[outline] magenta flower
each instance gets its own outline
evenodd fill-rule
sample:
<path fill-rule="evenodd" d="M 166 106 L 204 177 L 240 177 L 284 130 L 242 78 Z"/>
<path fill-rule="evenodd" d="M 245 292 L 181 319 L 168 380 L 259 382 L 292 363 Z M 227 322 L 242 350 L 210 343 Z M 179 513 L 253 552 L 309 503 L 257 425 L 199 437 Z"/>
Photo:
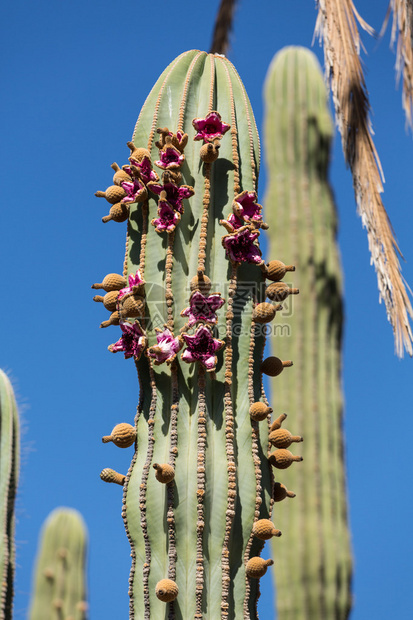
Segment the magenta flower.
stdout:
<path fill-rule="evenodd" d="M 227 220 L 220 220 L 220 224 L 224 226 L 229 233 L 233 233 L 235 230 L 240 228 L 243 226 L 243 222 L 233 213 L 232 213 L 228 216 Z"/>
<path fill-rule="evenodd" d="M 122 199 L 122 203 L 129 203 L 142 202 L 147 199 L 147 191 L 145 185 L 141 181 L 137 179 L 133 179 L 131 182 L 127 181 L 121 182 L 121 186 L 125 191 L 127 195 Z"/>
<path fill-rule="evenodd" d="M 151 182 L 147 185 L 150 191 L 158 195 L 165 191 L 165 199 L 171 206 L 175 210 L 182 214 L 183 212 L 183 199 L 186 199 L 194 195 L 194 190 L 192 187 L 185 185 L 177 186 L 176 184 L 168 182 L 163 184 Z"/>
<path fill-rule="evenodd" d="M 225 300 L 221 298 L 221 293 L 214 293 L 206 297 L 199 291 L 194 291 L 190 298 L 190 306 L 182 311 L 181 315 L 189 318 L 188 326 L 190 327 L 200 321 L 203 321 L 207 323 L 216 324 L 217 320 L 216 311 L 224 305 Z"/>
<path fill-rule="evenodd" d="M 217 363 L 217 358 L 216 353 L 224 346 L 224 342 L 213 337 L 207 326 L 199 326 L 193 336 L 185 334 L 182 335 L 188 348 L 181 354 L 181 359 L 186 362 L 190 363 L 198 361 L 205 367 L 208 372 L 214 371 Z"/>
<path fill-rule="evenodd" d="M 149 157 L 145 155 L 140 162 L 130 157 L 131 164 L 138 170 L 140 177 L 145 185 L 150 181 L 157 181 L 159 178 L 156 172 L 152 170 L 152 165 L 151 161 Z M 124 166 L 123 168 L 125 171 L 133 176 L 133 168 L 130 168 L 130 173 Z"/>
<path fill-rule="evenodd" d="M 243 191 L 241 194 L 237 195 L 234 199 L 233 206 L 233 210 L 236 215 L 240 218 L 248 222 L 249 220 L 261 222 L 262 220 L 261 212 L 262 210 L 262 206 L 256 202 L 257 197 L 256 192 Z"/>
<path fill-rule="evenodd" d="M 120 339 L 116 343 L 109 345 L 108 349 L 112 352 L 124 351 L 124 355 L 125 359 L 132 357 L 138 360 L 141 356 L 142 352 L 147 345 L 147 339 L 138 321 L 132 324 L 127 322 L 121 321 L 120 326 L 123 333 Z"/>
<path fill-rule="evenodd" d="M 133 292 L 138 294 L 141 293 L 134 288 L 137 287 L 141 290 L 145 282 L 141 277 L 139 269 L 138 268 L 135 275 L 131 273 L 128 277 L 129 286 L 124 288 L 120 290 L 117 299 L 119 300 L 125 295 Z"/>
<path fill-rule="evenodd" d="M 156 232 L 160 233 L 165 232 L 171 233 L 175 228 L 181 217 L 180 213 L 176 211 L 171 207 L 167 201 L 160 200 L 158 204 L 158 218 L 154 218 L 151 223 L 155 228 Z"/>
<path fill-rule="evenodd" d="M 155 365 L 159 365 L 165 362 L 170 365 L 175 358 L 178 351 L 182 348 L 183 344 L 182 337 L 174 337 L 173 333 L 167 328 L 162 329 L 157 328 L 157 345 L 150 347 L 147 351 L 147 356 L 155 360 L 154 361 Z"/>
<path fill-rule="evenodd" d="M 245 262 L 260 264 L 264 261 L 261 258 L 261 252 L 258 246 L 253 243 L 259 237 L 259 231 L 253 232 L 250 226 L 244 226 L 232 234 L 224 235 L 222 239 L 222 244 L 226 251 L 228 257 L 233 264 L 238 264 Z"/>
<path fill-rule="evenodd" d="M 185 155 L 181 154 L 179 150 L 172 146 L 168 146 L 160 151 L 160 160 L 156 161 L 155 165 L 165 170 L 172 169 L 176 169 L 180 168 L 185 159 Z"/>
<path fill-rule="evenodd" d="M 214 111 L 207 115 L 204 119 L 200 118 L 194 119 L 192 123 L 197 133 L 193 140 L 204 140 L 204 142 L 210 142 L 217 138 L 219 139 L 230 129 L 230 125 L 226 124 L 221 121 L 221 116 L 218 112 Z"/>

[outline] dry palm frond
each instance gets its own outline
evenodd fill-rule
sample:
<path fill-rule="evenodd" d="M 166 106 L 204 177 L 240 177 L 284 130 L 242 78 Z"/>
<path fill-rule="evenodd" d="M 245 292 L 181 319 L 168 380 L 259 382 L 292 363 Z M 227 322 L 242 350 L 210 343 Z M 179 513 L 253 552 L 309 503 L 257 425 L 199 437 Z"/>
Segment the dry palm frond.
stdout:
<path fill-rule="evenodd" d="M 212 45 L 211 43 L 210 53 L 226 54 L 229 46 L 229 38 L 232 27 L 233 19 L 235 10 L 236 0 L 222 0 L 217 14 L 214 31 Z"/>
<path fill-rule="evenodd" d="M 403 75 L 403 86 L 402 103 L 408 125 L 413 129 L 413 0 L 390 0 L 389 8 L 393 11 L 393 18 L 391 38 L 391 45 L 393 45 L 397 37 L 396 60 L 396 65 L 397 79 L 399 82 L 401 74 Z"/>
<path fill-rule="evenodd" d="M 359 55 L 360 41 L 356 18 L 364 29 L 372 31 L 357 13 L 352 0 L 318 0 L 319 11 L 315 30 L 323 40 L 326 70 L 330 81 L 336 113 L 336 119 L 341 136 L 344 154 L 353 176 L 353 182 L 358 209 L 363 225 L 367 230 L 370 253 L 377 273 L 380 298 L 384 300 L 388 318 L 393 327 L 396 352 L 401 358 L 405 349 L 411 356 L 413 353 L 412 343 L 413 337 L 409 322 L 409 315 L 413 317 L 413 312 L 401 272 L 398 257 L 400 253 L 389 219 L 381 199 L 383 175 L 379 158 L 372 137 L 372 132 L 369 116 L 369 104 L 365 81 Z"/>

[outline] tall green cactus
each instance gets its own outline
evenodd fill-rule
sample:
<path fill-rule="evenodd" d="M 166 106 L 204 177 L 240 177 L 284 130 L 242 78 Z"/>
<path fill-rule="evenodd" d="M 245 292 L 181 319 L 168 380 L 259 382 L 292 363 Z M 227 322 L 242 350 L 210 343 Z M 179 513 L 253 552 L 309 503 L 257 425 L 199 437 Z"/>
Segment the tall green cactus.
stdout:
<path fill-rule="evenodd" d="M 128 221 L 124 274 L 110 274 L 92 288 L 103 288 L 107 295 L 94 297 L 113 313 L 101 326 L 121 324 L 122 338 L 108 348 L 135 359 L 140 384 L 140 398 L 135 421 L 137 438 L 135 454 L 126 477 L 106 468 L 101 475 L 104 480 L 124 484 L 123 516 L 132 551 L 132 568 L 130 578 L 130 618 L 187 620 L 195 618 L 257 618 L 258 580 L 273 561 L 259 558 L 264 542 L 276 530 L 266 522 L 272 509 L 272 464 L 279 464 L 274 456 L 268 460 L 269 407 L 263 391 L 261 367 L 264 343 L 261 325 L 266 270 L 258 245 L 259 228 L 265 228 L 256 195 L 259 160 L 259 139 L 248 97 L 232 64 L 225 57 L 194 50 L 180 55 L 159 78 L 143 106 L 130 144 L 130 163 L 122 168 L 113 163 L 114 185 L 95 195 L 105 197 L 113 206 L 103 220 Z M 129 444 L 135 430 L 122 423 L 105 439 L 123 447 Z M 269 373 L 281 363 L 277 358 L 269 360 Z"/>
<path fill-rule="evenodd" d="M 342 312 L 341 269 L 336 240 L 336 211 L 327 177 L 332 129 L 325 86 L 316 57 L 305 48 L 285 48 L 275 56 L 268 72 L 265 85 L 265 148 L 268 171 L 268 187 L 265 198 L 268 220 L 271 227 L 270 248 L 298 267 L 300 271 L 293 281 L 300 289 L 300 304 L 290 303 L 283 319 L 283 328 L 271 340 L 271 346 L 282 354 L 288 350 L 295 360 L 295 377 L 286 376 L 284 382 L 271 385 L 278 408 L 295 410 L 297 416 L 296 423 L 305 437 L 303 446 L 304 466 L 286 471 L 287 486 L 298 495 L 294 507 L 286 501 L 276 509 L 277 522 L 282 529 L 286 523 L 283 539 L 274 551 L 277 559 L 276 567 L 277 601 L 280 620 L 346 619 L 351 605 L 350 585 L 352 566 L 347 517 L 342 428 L 341 351 Z"/>
<path fill-rule="evenodd" d="M 34 585 L 29 616 L 30 620 L 86 620 L 87 615 L 85 567 L 86 559 L 87 534 L 85 525 L 81 516 L 76 510 L 65 508 L 57 508 L 49 515 L 43 527 L 34 576 Z"/>
<path fill-rule="evenodd" d="M 10 620 L 12 616 L 13 584 L 15 565 L 15 553 L 14 534 L 15 526 L 14 507 L 19 471 L 19 422 L 16 404 L 12 386 L 6 374 L 0 369 L 0 499 L 1 503 L 0 516 L 0 530 L 1 534 L 0 551 L 0 571 L 1 583 L 0 620 Z"/>

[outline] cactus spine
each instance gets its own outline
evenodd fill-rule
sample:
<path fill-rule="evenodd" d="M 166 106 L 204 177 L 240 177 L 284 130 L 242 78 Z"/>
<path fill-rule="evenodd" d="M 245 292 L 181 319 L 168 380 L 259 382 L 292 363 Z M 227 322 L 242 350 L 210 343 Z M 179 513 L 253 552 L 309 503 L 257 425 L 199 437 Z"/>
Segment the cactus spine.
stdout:
<path fill-rule="evenodd" d="M 123 487 L 123 516 L 133 555 L 130 579 L 130 618 L 211 619 L 257 618 L 258 579 L 246 570 L 248 562 L 261 553 L 264 542 L 252 534 L 254 522 L 270 518 L 272 503 L 272 469 L 268 460 L 269 408 L 262 387 L 261 366 L 264 344 L 262 329 L 257 329 L 255 307 L 265 302 L 264 277 L 265 268 L 258 245 L 259 229 L 265 227 L 256 195 L 259 164 L 259 140 L 249 100 L 235 68 L 224 57 L 194 50 L 180 55 L 161 75 L 143 106 L 130 143 L 130 165 L 122 166 L 135 181 L 121 184 L 131 195 L 123 276 L 128 279 L 130 287 L 119 291 L 118 308 L 122 338 L 108 348 L 135 359 L 140 385 L 140 399 L 135 420 L 137 439 L 136 450 Z M 146 303 L 144 314 L 130 315 L 124 304 L 125 296 L 138 294 L 132 290 L 135 282 L 145 282 L 140 291 Z M 262 418 L 249 416 L 251 404 L 263 402 L 267 413 Z M 133 182 L 144 182 L 148 194 L 133 194 Z M 265 569 L 273 562 L 262 560 Z"/>
<path fill-rule="evenodd" d="M 341 340 L 342 318 L 341 269 L 336 240 L 336 213 L 327 176 L 332 128 L 324 82 L 315 55 L 302 48 L 287 48 L 276 55 L 269 69 L 265 86 L 265 145 L 269 179 L 265 200 L 267 207 L 266 213 L 271 229 L 270 245 L 272 249 L 297 266 L 298 276 L 287 275 L 287 282 L 300 286 L 300 304 L 289 298 L 288 302 L 293 308 L 282 321 L 289 326 L 290 338 L 272 338 L 271 345 L 276 353 L 293 357 L 295 373 L 293 378 L 285 372 L 282 383 L 272 379 L 272 386 L 279 408 L 289 407 L 296 412 L 297 426 L 305 437 L 302 450 L 304 465 L 300 468 L 291 467 L 283 476 L 287 487 L 298 494 L 295 503 L 287 501 L 277 504 L 277 524 L 283 529 L 283 538 L 274 550 L 279 620 L 347 618 L 351 606 L 350 585 L 352 565 L 347 522 L 346 489 L 343 456 L 341 370 Z"/>
<path fill-rule="evenodd" d="M 0 522 L 1 533 L 0 552 L 0 567 L 1 587 L 0 610 L 0 620 L 12 620 L 13 582 L 15 567 L 15 551 L 14 536 L 15 524 L 14 507 L 19 471 L 19 422 L 17 408 L 12 386 L 6 374 L 0 369 L 0 499 L 1 503 Z"/>
<path fill-rule="evenodd" d="M 86 527 L 80 514 L 76 510 L 65 508 L 58 508 L 49 515 L 43 527 L 34 576 L 34 584 L 29 619 L 34 620 L 86 620 L 87 614 L 85 568 L 87 539 Z"/>

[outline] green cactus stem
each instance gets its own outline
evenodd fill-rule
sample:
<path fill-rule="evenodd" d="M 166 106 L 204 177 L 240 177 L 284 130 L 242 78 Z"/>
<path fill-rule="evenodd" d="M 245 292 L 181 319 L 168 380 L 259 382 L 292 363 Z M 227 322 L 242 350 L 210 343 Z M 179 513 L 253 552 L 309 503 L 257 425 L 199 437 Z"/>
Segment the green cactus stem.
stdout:
<path fill-rule="evenodd" d="M 260 228 L 265 228 L 256 194 L 259 165 L 259 140 L 251 107 L 241 80 L 230 62 L 222 56 L 193 50 L 177 57 L 158 79 L 140 112 L 130 147 L 129 163 L 121 167 L 134 179 L 131 184 L 119 182 L 130 194 L 124 274 L 129 284 L 117 296 L 122 337 L 108 348 L 113 352 L 123 351 L 126 358 L 135 358 L 141 395 L 135 420 L 137 435 L 136 449 L 123 488 L 123 518 L 133 554 L 130 581 L 130 618 L 182 620 L 256 618 L 260 581 L 249 574 L 246 565 L 261 552 L 264 542 L 253 535 L 254 522 L 270 518 L 272 505 L 272 467 L 269 461 L 269 411 L 263 390 L 261 367 L 265 339 L 254 309 L 265 301 L 264 266 L 258 244 Z M 133 286 L 144 280 L 144 313 L 131 316 L 125 304 L 127 296 L 137 296 Z M 250 416 L 250 406 L 262 402 L 267 413 L 259 420 Z M 145 183 L 148 198 L 134 192 L 134 184 Z M 171 479 L 162 477 L 171 469 Z"/>
<path fill-rule="evenodd" d="M 86 528 L 81 516 L 77 511 L 67 508 L 57 508 L 49 515 L 43 527 L 40 541 L 33 582 L 33 591 L 29 616 L 29 620 L 86 620 L 88 616 L 87 611 L 85 566 L 86 558 L 87 536 Z"/>
<path fill-rule="evenodd" d="M 287 48 L 276 55 L 270 67 L 265 83 L 265 148 L 268 171 L 268 187 L 265 198 L 266 214 L 270 227 L 271 254 L 276 253 L 298 268 L 297 276 L 275 262 L 271 266 L 271 282 L 285 278 L 287 283 L 300 288 L 299 304 L 291 297 L 283 301 L 282 334 L 288 329 L 289 337 L 271 336 L 271 347 L 277 355 L 292 356 L 296 373 L 283 372 L 283 381 L 272 379 L 271 387 L 276 397 L 277 413 L 289 408 L 295 412 L 294 431 L 304 435 L 305 440 L 300 451 L 305 459 L 302 467 L 290 467 L 282 480 L 298 497 L 293 501 L 286 500 L 276 504 L 277 523 L 283 532 L 283 538 L 274 547 L 278 616 L 280 620 L 347 619 L 351 605 L 350 587 L 352 567 L 347 518 L 346 489 L 343 453 L 342 418 L 343 399 L 341 385 L 342 277 L 336 238 L 337 218 L 327 175 L 333 127 L 328 109 L 325 85 L 317 60 L 311 52 L 302 48 Z"/>
<path fill-rule="evenodd" d="M 12 616 L 13 588 L 13 583 L 15 567 L 15 545 L 14 540 L 15 522 L 14 507 L 19 471 L 19 421 L 16 403 L 12 386 L 6 374 L 0 369 L 0 499 L 1 503 L 0 520 L 1 541 L 0 548 L 0 567 L 1 587 L 0 610 L 0 620 L 11 620 Z"/>

